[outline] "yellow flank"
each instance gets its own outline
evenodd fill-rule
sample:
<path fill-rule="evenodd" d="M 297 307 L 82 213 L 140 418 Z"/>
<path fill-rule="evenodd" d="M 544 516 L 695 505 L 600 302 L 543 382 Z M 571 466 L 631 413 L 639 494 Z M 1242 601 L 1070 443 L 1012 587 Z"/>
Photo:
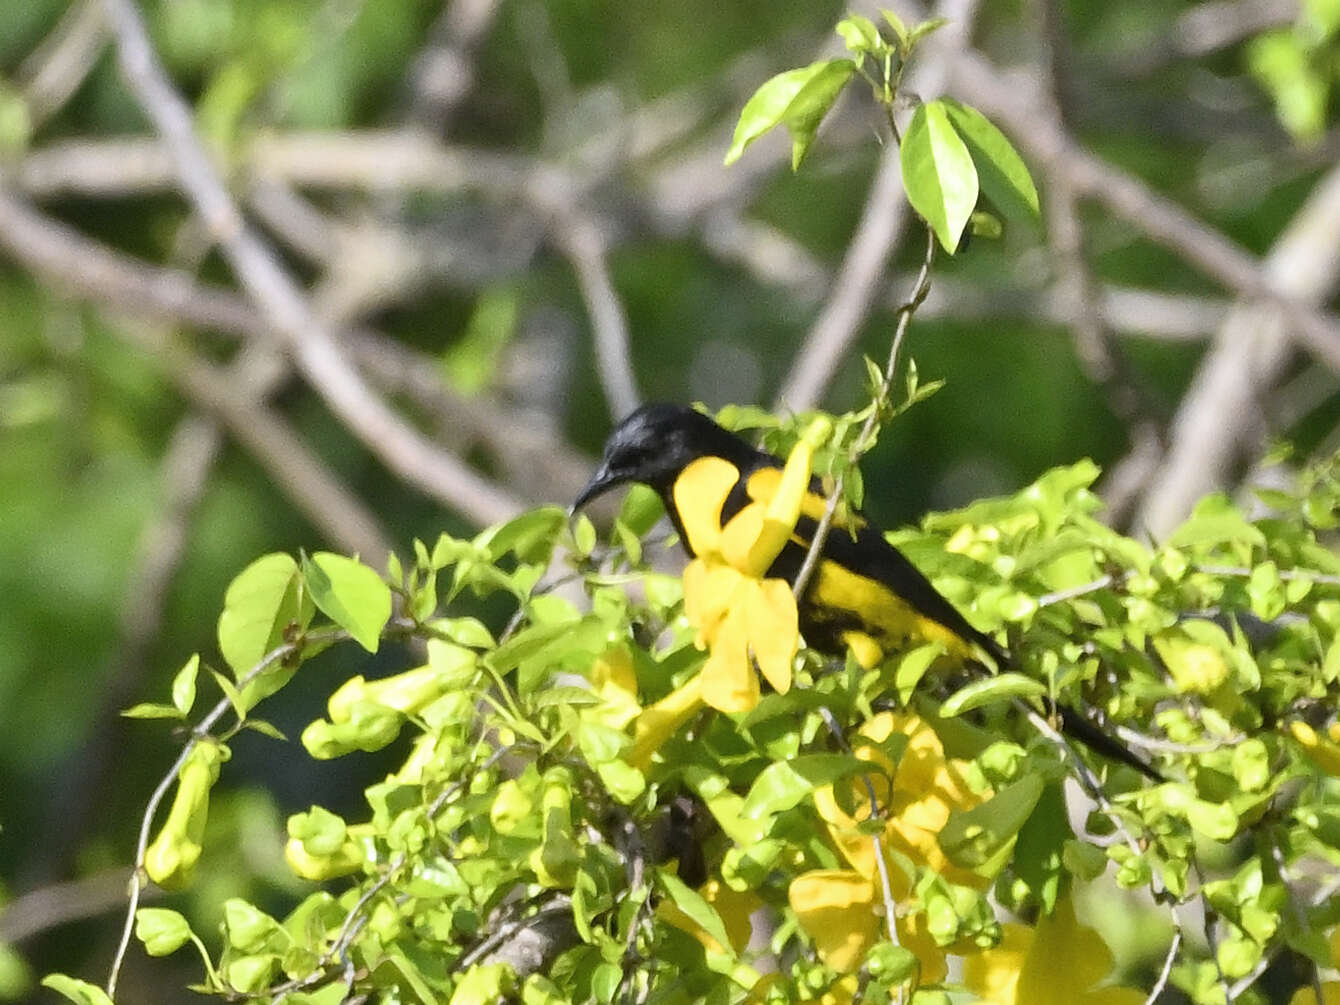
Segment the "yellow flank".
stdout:
<path fill-rule="evenodd" d="M 807 593 L 807 600 L 821 611 L 848 612 L 861 623 L 864 631 L 851 634 L 866 636 L 865 642 L 872 642 L 887 652 L 907 645 L 933 641 L 943 643 L 948 654 L 968 658 L 974 654 L 973 646 L 946 627 L 920 614 L 882 583 L 855 573 L 832 561 L 820 561 L 812 584 Z M 863 643 L 860 648 L 852 646 L 855 654 L 862 663 L 871 650 Z"/>

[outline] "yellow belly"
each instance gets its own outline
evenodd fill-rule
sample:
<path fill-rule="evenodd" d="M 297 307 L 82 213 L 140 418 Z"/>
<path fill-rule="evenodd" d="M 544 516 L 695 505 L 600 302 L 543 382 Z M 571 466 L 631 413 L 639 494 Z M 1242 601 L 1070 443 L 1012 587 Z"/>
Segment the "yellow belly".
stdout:
<path fill-rule="evenodd" d="M 969 657 L 974 653 L 974 646 L 942 625 L 920 614 L 882 583 L 854 573 L 831 561 L 822 561 L 806 596 L 810 603 L 821 610 L 836 615 L 835 621 L 849 620 L 860 623 L 843 634 L 861 663 L 868 665 L 878 662 L 882 655 L 870 647 L 871 642 L 885 653 L 927 642 L 941 642 L 950 656 Z"/>

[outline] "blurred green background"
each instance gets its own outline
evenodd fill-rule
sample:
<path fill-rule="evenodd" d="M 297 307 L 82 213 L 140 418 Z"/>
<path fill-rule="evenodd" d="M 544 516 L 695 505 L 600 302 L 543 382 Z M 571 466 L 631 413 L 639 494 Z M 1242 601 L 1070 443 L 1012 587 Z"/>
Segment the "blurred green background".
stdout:
<path fill-rule="evenodd" d="M 164 0 L 143 5 L 155 44 L 244 211 L 336 328 L 367 381 L 406 418 L 522 505 L 569 500 L 613 421 L 592 348 L 592 297 L 570 235 L 588 226 L 626 322 L 632 371 L 644 399 L 772 404 L 826 305 L 861 220 L 882 150 L 874 105 L 853 87 L 796 175 L 780 143 L 761 143 L 729 170 L 720 166 L 739 107 L 766 77 L 829 52 L 842 4 L 801 0 L 626 4 L 589 0 Z M 166 725 L 117 718 L 135 700 L 161 700 L 171 675 L 193 651 L 215 661 L 214 624 L 228 580 L 264 551 L 357 547 L 319 482 L 296 488 L 310 459 L 393 548 L 475 528 L 479 520 L 399 478 L 283 360 L 265 381 L 238 372 L 243 344 L 266 356 L 264 330 L 184 199 L 141 108 L 123 82 L 98 2 L 24 0 L 0 11 L 0 244 L 0 686 L 0 959 L 0 996 L 28 996 L 25 970 L 102 974 L 118 936 L 117 901 L 145 800 L 180 745 Z M 1118 471 L 1145 447 L 1172 457 L 1189 386 L 1207 372 L 1207 345 L 1223 346 L 1226 311 L 1244 293 L 1169 243 L 1157 216 L 1145 227 L 1081 190 L 1077 244 L 1067 245 L 1054 193 L 1075 163 L 1042 155 L 1052 134 L 1172 204 L 1210 235 L 1258 258 L 1315 212 L 1309 201 L 1331 180 L 1340 145 L 1333 108 L 1340 6 L 1332 2 L 1031 1 L 952 5 L 968 37 L 926 51 L 926 84 L 978 103 L 955 83 L 964 52 L 993 69 L 1000 101 L 1029 98 L 1006 71 L 1027 74 L 1050 99 L 998 120 L 1034 167 L 1048 219 L 937 262 L 933 296 L 914 321 L 907 348 L 922 377 L 948 386 L 896 424 L 866 462 L 867 508 L 888 525 L 1026 483 L 1047 467 L 1088 456 Z M 240 741 L 210 828 L 215 857 L 189 907 L 206 918 L 229 893 L 280 902 L 291 888 L 279 857 L 283 816 L 317 801 L 341 809 L 402 752 L 365 760 L 361 778 L 254 734 Z M 1225 398 L 1231 459 L 1212 475 L 1226 489 L 1251 476 L 1272 440 L 1291 439 L 1301 456 L 1335 446 L 1340 407 L 1334 369 L 1292 346 L 1268 367 L 1242 359 L 1261 414 L 1244 427 Z M 821 404 L 837 411 L 863 403 L 861 351 L 881 361 L 923 244 L 907 224 L 845 350 Z M 315 663 L 268 714 L 291 737 L 316 715 L 345 668 Z M 168 1000 L 192 971 L 132 958 L 124 984 L 133 1000 Z M 44 266 L 14 220 L 18 209 L 83 244 Z M 1135 530 L 1152 471 L 1113 491 L 1113 520 Z M 1340 259 L 1340 222 L 1307 231 L 1322 262 Z M 1289 294 L 1321 308 L 1334 294 L 1336 265 L 1310 289 Z M 196 310 L 154 304 L 173 281 Z M 117 256 L 100 286 L 95 252 Z"/>

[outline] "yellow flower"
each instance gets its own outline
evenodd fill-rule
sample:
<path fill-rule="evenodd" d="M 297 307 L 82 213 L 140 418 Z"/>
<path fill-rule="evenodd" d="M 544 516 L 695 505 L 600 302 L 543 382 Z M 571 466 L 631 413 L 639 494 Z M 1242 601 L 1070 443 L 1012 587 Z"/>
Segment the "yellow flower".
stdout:
<path fill-rule="evenodd" d="M 970 809 L 984 801 L 986 796 L 973 793 L 964 779 L 964 765 L 947 757 L 940 740 L 930 725 L 916 715 L 882 712 L 868 721 L 853 740 L 853 753 L 877 766 L 882 773 L 851 779 L 840 801 L 830 785 L 814 792 L 816 809 L 829 826 L 830 836 L 855 870 L 869 877 L 876 876 L 874 843 L 861 824 L 870 817 L 871 809 L 867 780 L 872 784 L 886 820 L 884 839 L 886 848 L 898 851 L 936 871 L 951 882 L 983 889 L 988 884 L 981 876 L 950 863 L 939 844 L 938 837 L 953 811 Z M 895 768 L 879 748 L 896 732 L 909 738 L 902 756 Z M 854 807 L 849 815 L 842 806 Z"/>
<path fill-rule="evenodd" d="M 789 888 L 789 899 L 802 928 L 814 939 L 820 959 L 839 972 L 853 973 L 883 932 L 885 915 L 874 839 L 861 825 L 871 817 L 870 790 L 872 786 L 886 825 L 881 838 L 885 854 L 895 850 L 931 868 L 950 881 L 983 889 L 987 880 L 951 864 L 938 844 L 938 835 L 952 811 L 971 808 L 986 798 L 972 793 L 963 780 L 960 765 L 947 758 L 936 733 L 919 717 L 885 712 L 868 721 L 853 740 L 853 752 L 872 763 L 871 773 L 846 782 L 840 798 L 831 785 L 815 791 L 816 808 L 828 826 L 831 839 L 852 867 L 845 870 L 815 870 L 796 878 Z M 946 973 L 945 950 L 935 943 L 923 913 L 900 912 L 896 918 L 897 940 L 920 960 L 922 982 L 940 981 Z M 906 734 L 909 742 L 896 768 L 880 748 L 896 732 Z M 887 870 L 894 900 L 903 901 L 911 894 L 908 878 L 890 863 Z"/>
<path fill-rule="evenodd" d="M 768 500 L 753 500 L 721 527 L 721 509 L 740 476 L 738 469 L 719 457 L 702 457 L 689 464 L 674 485 L 675 504 L 683 522 L 687 542 L 696 556 L 684 572 L 685 614 L 697 632 L 696 645 L 711 651 L 702 673 L 702 698 L 708 705 L 725 712 L 748 712 L 758 703 L 760 691 L 753 664 L 780 694 L 790 689 L 793 661 L 799 646 L 798 614 L 794 597 L 786 580 L 764 578 L 768 569 L 791 538 L 809 482 L 812 462 L 812 446 L 801 440 L 792 451 L 775 491 Z"/>
<path fill-rule="evenodd" d="M 813 938 L 821 961 L 841 973 L 855 973 L 880 933 L 880 917 L 875 884 L 866 876 L 851 870 L 813 870 L 794 879 L 788 890 L 788 899 L 803 929 Z"/>
<path fill-rule="evenodd" d="M 1290 722 L 1290 730 L 1294 738 L 1303 748 L 1307 756 L 1323 771 L 1333 776 L 1340 777 L 1340 722 L 1331 724 L 1325 737 L 1321 736 L 1309 725 L 1300 721 Z"/>
<path fill-rule="evenodd" d="M 1040 920 L 1036 928 L 1017 924 L 1005 924 L 1003 940 L 998 946 L 965 959 L 963 983 L 979 997 L 978 1005 L 1142 1005 L 1146 996 L 1143 992 L 1121 987 L 1094 988 L 1112 969 L 1111 951 L 1094 930 L 1079 925 L 1068 897 L 1059 901 L 1053 914 Z"/>

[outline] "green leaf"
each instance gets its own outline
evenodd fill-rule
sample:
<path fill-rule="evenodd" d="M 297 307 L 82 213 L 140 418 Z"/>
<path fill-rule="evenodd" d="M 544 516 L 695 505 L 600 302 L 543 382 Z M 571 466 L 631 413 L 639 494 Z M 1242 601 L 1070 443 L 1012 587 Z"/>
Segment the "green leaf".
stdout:
<path fill-rule="evenodd" d="M 318 552 L 304 563 L 304 571 L 312 600 L 320 610 L 348 632 L 368 652 L 377 653 L 381 632 L 392 614 L 392 595 L 388 586 L 374 570 L 353 559 L 327 552 Z"/>
<path fill-rule="evenodd" d="M 244 721 L 249 707 L 242 694 L 228 677 L 220 672 L 211 668 L 211 675 L 231 705 L 239 720 Z M 257 682 L 253 682 L 253 685 L 249 685 L 247 691 L 251 690 Z"/>
<path fill-rule="evenodd" d="M 594 998 L 599 1002 L 612 1002 L 623 979 L 623 969 L 618 965 L 607 961 L 597 966 L 591 975 L 591 991 Z"/>
<path fill-rule="evenodd" d="M 521 562 L 546 562 L 560 533 L 567 524 L 567 514 L 558 506 L 546 506 L 527 511 L 504 523 L 481 533 L 474 542 L 478 547 L 486 548 L 489 559 L 496 561 L 508 552 L 513 552 Z"/>
<path fill-rule="evenodd" d="M 969 150 L 952 125 L 942 101 L 932 101 L 918 107 L 903 139 L 900 156 L 904 186 L 912 206 L 931 226 L 943 247 L 952 254 L 975 207 L 978 195 L 978 177 Z"/>
<path fill-rule="evenodd" d="M 595 528 L 591 520 L 583 513 L 579 513 L 573 523 L 573 539 L 576 552 L 579 557 L 588 557 L 594 549 L 597 541 L 597 536 Z"/>
<path fill-rule="evenodd" d="M 266 655 L 284 642 L 286 630 L 292 625 L 303 630 L 310 620 L 312 609 L 302 591 L 302 579 L 296 562 L 288 554 L 272 553 L 256 560 L 232 581 L 225 595 L 224 608 L 218 623 L 218 639 L 221 652 L 236 676 L 241 677 Z"/>
<path fill-rule="evenodd" d="M 942 643 L 929 643 L 914 648 L 901 657 L 895 672 L 894 683 L 900 703 L 906 705 L 910 700 L 921 679 L 934 662 L 945 651 Z"/>
<path fill-rule="evenodd" d="M 627 493 L 621 505 L 617 520 L 639 537 L 645 535 L 664 514 L 664 506 L 659 494 L 649 487 L 636 483 Z"/>
<path fill-rule="evenodd" d="M 230 945 L 245 953 L 255 953 L 266 949 L 269 938 L 280 931 L 278 923 L 270 916 L 241 898 L 230 898 L 224 904 L 224 923 Z"/>
<path fill-rule="evenodd" d="M 893 31 L 903 52 L 907 52 L 909 32 L 904 23 L 896 13 L 888 9 L 881 8 L 880 12 L 885 21 Z"/>
<path fill-rule="evenodd" d="M 976 210 L 970 215 L 969 229 L 972 236 L 990 240 L 999 240 L 1003 235 L 1003 227 L 1001 221 L 994 214 L 981 210 Z M 979 165 L 979 183 L 982 179 L 982 172 Z M 984 182 L 982 187 L 986 188 Z"/>
<path fill-rule="evenodd" d="M 752 142 L 779 124 L 785 124 L 791 134 L 793 142 L 792 165 L 797 168 L 808 150 L 820 123 L 856 69 L 856 63 L 847 59 L 821 61 L 776 75 L 760 87 L 742 109 L 733 140 L 724 162 L 728 166 L 736 161 Z"/>
<path fill-rule="evenodd" d="M 1040 775 L 1030 774 L 1001 790 L 988 801 L 969 810 L 952 812 L 937 839 L 949 860 L 962 867 L 973 869 L 983 866 L 1001 853 L 1013 841 L 1032 813 L 1044 790 L 1044 783 Z"/>
<path fill-rule="evenodd" d="M 143 944 L 148 955 L 158 957 L 169 955 L 184 945 L 191 937 L 191 929 L 185 917 L 175 910 L 156 908 L 142 908 L 136 911 L 135 934 Z"/>
<path fill-rule="evenodd" d="M 663 888 L 678 908 L 708 934 L 728 953 L 733 954 L 730 940 L 720 915 L 699 893 L 688 886 L 667 870 L 661 869 L 657 874 Z"/>
<path fill-rule="evenodd" d="M 180 712 L 183 717 L 189 714 L 196 697 L 196 684 L 199 668 L 199 654 L 194 654 L 175 676 L 172 685 L 172 699 L 174 707 Z"/>
<path fill-rule="evenodd" d="M 120 713 L 123 717 L 141 719 L 184 719 L 184 713 L 174 706 L 158 703 L 139 703 Z"/>
<path fill-rule="evenodd" d="M 869 19 L 859 15 L 851 15 L 837 23 L 835 32 L 842 38 L 848 50 L 854 53 L 879 53 L 886 47 L 876 27 Z"/>
<path fill-rule="evenodd" d="M 911 29 L 907 36 L 907 47 L 909 51 L 921 40 L 949 23 L 949 19 L 944 17 L 935 17 L 919 23 Z"/>
<path fill-rule="evenodd" d="M 103 989 L 84 981 L 73 978 L 63 974 L 49 974 L 42 979 L 41 985 L 56 992 L 77 1005 L 113 1005 L 112 1000 Z"/>
<path fill-rule="evenodd" d="M 865 771 L 877 770 L 871 763 L 846 754 L 811 754 L 773 763 L 761 772 L 751 787 L 740 814 L 747 819 L 758 819 L 781 812 L 798 804 L 817 788 Z"/>
<path fill-rule="evenodd" d="M 1224 842 L 1232 839 L 1237 833 L 1239 822 L 1236 812 L 1227 803 L 1214 803 L 1198 799 L 1193 801 L 1187 806 L 1186 815 L 1188 822 L 1194 830 L 1216 841 Z"/>
<path fill-rule="evenodd" d="M 1015 699 L 1036 697 L 1046 693 L 1047 685 L 1015 672 L 1006 672 L 967 685 L 946 699 L 940 710 L 941 716 L 952 717 L 988 704 Z"/>

